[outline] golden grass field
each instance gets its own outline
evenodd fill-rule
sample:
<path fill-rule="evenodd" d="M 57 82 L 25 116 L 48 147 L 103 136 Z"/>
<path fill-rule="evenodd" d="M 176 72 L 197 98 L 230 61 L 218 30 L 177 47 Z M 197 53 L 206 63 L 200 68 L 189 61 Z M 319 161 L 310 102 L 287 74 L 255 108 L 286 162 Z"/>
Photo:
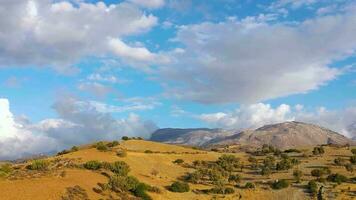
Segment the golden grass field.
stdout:
<path fill-rule="evenodd" d="M 293 183 L 293 168 L 284 172 L 274 173 L 267 177 L 255 173 L 246 167 L 239 173 L 242 177 L 241 185 L 248 181 L 257 183 L 257 189 L 243 189 L 235 188 L 235 193 L 231 195 L 211 195 L 194 193 L 192 190 L 197 189 L 207 189 L 212 187 L 208 185 L 190 184 L 191 189 L 190 192 L 180 193 L 169 192 L 165 187 L 187 173 L 194 170 L 172 162 L 177 159 L 183 159 L 185 163 L 191 163 L 196 160 L 202 160 L 213 161 L 218 159 L 223 154 L 217 152 L 197 150 L 191 148 L 140 140 L 131 140 L 122 142 L 116 147 L 112 151 L 104 152 L 99 151 L 95 148 L 83 148 L 78 151 L 59 156 L 47 158 L 50 160 L 71 160 L 79 164 L 87 161 L 94 160 L 112 162 L 121 160 L 127 163 L 131 167 L 130 175 L 134 176 L 144 183 L 160 188 L 162 192 L 159 194 L 150 192 L 149 194 L 152 198 L 158 200 L 195 200 L 226 199 L 245 199 L 258 200 L 262 199 L 271 200 L 296 200 L 313 199 L 302 186 L 307 184 L 307 181 L 313 179 L 309 172 L 316 167 L 323 166 L 328 166 L 332 171 L 351 177 L 356 177 L 355 172 L 350 173 L 343 167 L 332 165 L 334 158 L 350 156 L 351 154 L 350 150 L 345 148 L 325 147 L 325 154 L 322 156 L 300 157 L 301 164 L 295 167 L 303 171 L 302 182 L 298 184 Z M 104 197 L 92 190 L 99 183 L 105 183 L 108 179 L 99 172 L 83 169 L 62 167 L 58 169 L 54 169 L 50 172 L 37 175 L 35 174 L 22 176 L 14 180 L 10 180 L 7 178 L 0 178 L 0 200 L 60 200 L 67 187 L 72 187 L 78 185 L 87 191 L 89 199 L 96 200 Z M 349 194 L 356 194 L 356 184 L 344 183 L 333 188 L 326 188 L 327 192 L 337 193 L 336 199 L 355 199 L 356 197 Z M 265 182 L 278 179 L 289 179 L 293 184 L 289 188 L 278 190 L 272 190 Z M 248 154 L 241 152 L 232 154 L 239 158 L 248 166 Z M 118 148 L 127 150 L 127 157 L 118 157 L 115 152 Z M 27 171 L 23 167 L 27 164 L 17 164 L 16 168 L 20 171 Z M 305 153 L 310 153 L 312 149 L 304 149 Z M 65 171 L 65 176 L 59 176 L 63 171 Z M 145 153 L 146 150 L 150 150 L 154 153 Z"/>

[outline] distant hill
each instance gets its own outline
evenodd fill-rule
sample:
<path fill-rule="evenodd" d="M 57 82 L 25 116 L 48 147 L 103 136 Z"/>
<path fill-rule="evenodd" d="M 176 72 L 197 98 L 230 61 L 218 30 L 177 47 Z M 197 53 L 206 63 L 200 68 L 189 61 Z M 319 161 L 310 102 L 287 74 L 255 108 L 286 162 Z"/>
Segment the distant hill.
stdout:
<path fill-rule="evenodd" d="M 246 146 L 259 146 L 266 144 L 281 148 L 290 148 L 308 146 L 312 146 L 324 144 L 336 144 L 340 145 L 349 144 L 354 144 L 355 142 L 348 138 L 338 133 L 316 125 L 299 122 L 285 122 L 283 123 L 268 125 L 262 127 L 255 130 L 247 130 L 243 131 L 216 129 L 160 129 L 152 134 L 151 140 L 169 143 L 193 145 L 203 146 L 214 145 L 236 144 Z"/>
<path fill-rule="evenodd" d="M 177 144 L 192 145 L 201 146 L 205 144 L 214 139 L 220 139 L 236 134 L 237 132 L 220 129 L 197 128 L 193 129 L 166 128 L 162 129 L 159 129 L 154 132 L 151 137 L 150 140 L 160 142 L 168 143 L 173 144 Z"/>

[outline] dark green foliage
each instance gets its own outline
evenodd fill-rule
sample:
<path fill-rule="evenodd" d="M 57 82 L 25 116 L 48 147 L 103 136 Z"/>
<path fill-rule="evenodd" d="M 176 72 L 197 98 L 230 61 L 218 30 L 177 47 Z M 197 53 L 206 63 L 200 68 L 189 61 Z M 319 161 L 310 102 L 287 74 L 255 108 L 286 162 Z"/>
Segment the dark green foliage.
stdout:
<path fill-rule="evenodd" d="M 0 166 L 0 177 L 5 177 L 9 175 L 13 170 L 12 166 L 10 165 L 12 164 L 3 164 L 1 165 Z"/>
<path fill-rule="evenodd" d="M 215 187 L 211 189 L 210 188 L 209 192 L 215 194 L 233 194 L 235 192 L 233 188 L 229 187 Z"/>
<path fill-rule="evenodd" d="M 301 170 L 294 170 L 293 173 L 294 179 L 297 180 L 295 181 L 299 183 L 303 174 Z"/>
<path fill-rule="evenodd" d="M 281 189 L 289 187 L 289 182 L 287 180 L 281 179 L 283 180 L 278 180 L 272 183 L 271 186 L 272 189 Z"/>
<path fill-rule="evenodd" d="M 48 161 L 44 160 L 34 160 L 30 165 L 26 166 L 27 169 L 32 170 L 47 170 L 49 166 L 50 163 Z"/>
<path fill-rule="evenodd" d="M 71 152 L 74 152 L 79 150 L 80 149 L 76 146 L 74 146 L 71 148 Z"/>
<path fill-rule="evenodd" d="M 318 191 L 318 187 L 316 181 L 312 180 L 310 182 L 309 180 L 307 187 L 310 193 L 312 193 L 313 195 L 317 195 L 316 194 Z"/>
<path fill-rule="evenodd" d="M 269 176 L 267 175 L 269 175 L 273 172 L 272 171 L 270 168 L 266 167 L 262 167 L 261 169 L 261 173 L 260 171 L 261 175 Z"/>
<path fill-rule="evenodd" d="M 272 156 L 267 156 L 263 161 L 264 167 L 267 167 L 271 169 L 274 167 L 275 163 L 275 158 Z"/>
<path fill-rule="evenodd" d="M 334 159 L 334 164 L 336 165 L 340 165 L 338 166 L 344 165 L 345 160 L 339 157 Z"/>
<path fill-rule="evenodd" d="M 118 141 L 114 141 L 107 144 L 107 146 L 111 148 L 114 147 L 118 146 L 119 144 L 119 142 Z"/>
<path fill-rule="evenodd" d="M 296 149 L 288 149 L 283 152 L 287 153 L 301 153 L 301 151 Z"/>
<path fill-rule="evenodd" d="M 231 174 L 228 179 L 229 182 L 237 183 L 240 182 L 241 178 L 242 177 L 238 174 Z"/>
<path fill-rule="evenodd" d="M 354 170 L 354 168 L 352 164 L 346 164 L 345 167 L 346 170 L 352 173 Z"/>
<path fill-rule="evenodd" d="M 240 166 L 240 159 L 235 157 L 236 156 L 230 155 L 222 155 L 218 160 L 216 163 L 217 165 L 226 171 L 231 172 L 232 172 L 239 168 Z"/>
<path fill-rule="evenodd" d="M 190 173 L 188 173 L 184 178 L 185 181 L 197 184 L 201 179 L 202 179 L 203 175 L 200 170 Z"/>
<path fill-rule="evenodd" d="M 282 159 L 281 161 L 277 163 L 276 168 L 276 170 L 287 170 L 291 168 L 292 168 L 293 165 L 292 164 L 290 159 Z"/>
<path fill-rule="evenodd" d="M 129 174 L 130 169 L 129 164 L 128 166 L 125 162 L 121 161 L 117 161 L 113 163 L 110 166 L 110 170 L 116 174 L 120 176 L 127 176 L 128 172 Z"/>
<path fill-rule="evenodd" d="M 337 174 L 332 174 L 327 177 L 327 180 L 331 182 L 337 182 L 335 183 L 341 184 L 342 182 L 346 182 L 348 180 L 346 176 L 336 173 Z"/>
<path fill-rule="evenodd" d="M 247 182 L 244 187 L 244 188 L 249 189 L 254 189 L 255 188 L 255 184 L 250 182 Z"/>
<path fill-rule="evenodd" d="M 140 182 L 135 177 L 131 176 L 121 176 L 115 175 L 110 177 L 108 185 L 110 189 L 116 192 L 133 191 L 136 189 Z"/>
<path fill-rule="evenodd" d="M 356 149 L 351 149 L 352 154 L 356 155 Z"/>
<path fill-rule="evenodd" d="M 184 163 L 184 160 L 182 159 L 175 159 L 177 160 L 173 161 L 173 163 L 177 164 L 181 164 Z"/>
<path fill-rule="evenodd" d="M 350 161 L 352 164 L 356 164 L 356 155 L 354 155 L 350 157 Z"/>
<path fill-rule="evenodd" d="M 319 177 L 318 178 L 323 176 L 325 174 L 325 170 L 323 169 L 314 169 L 311 171 L 311 175 L 315 177 Z"/>
<path fill-rule="evenodd" d="M 325 153 L 325 151 L 323 147 L 321 146 L 319 147 L 314 147 L 313 151 L 312 151 L 314 155 L 321 155 Z"/>
<path fill-rule="evenodd" d="M 190 188 L 188 184 L 183 182 L 179 182 L 177 181 L 173 183 L 172 184 L 169 188 L 170 191 L 175 192 L 183 193 L 184 192 L 189 192 Z"/>
<path fill-rule="evenodd" d="M 153 151 L 149 150 L 145 150 L 144 153 L 153 153 Z"/>
<path fill-rule="evenodd" d="M 102 151 L 108 151 L 109 149 L 109 147 L 102 142 L 98 142 L 95 146 L 97 150 Z"/>
<path fill-rule="evenodd" d="M 137 197 L 139 197 L 143 200 L 149 200 L 153 199 L 145 192 L 148 190 L 149 186 L 143 183 L 139 183 L 136 188 L 134 188 L 133 192 L 132 190 L 133 194 Z"/>
<path fill-rule="evenodd" d="M 94 160 L 86 162 L 83 166 L 84 166 L 84 168 L 91 170 L 100 170 L 98 169 L 102 168 L 102 163 L 98 161 Z"/>
<path fill-rule="evenodd" d="M 121 139 L 125 141 L 129 140 L 131 139 L 127 136 L 123 136 Z"/>

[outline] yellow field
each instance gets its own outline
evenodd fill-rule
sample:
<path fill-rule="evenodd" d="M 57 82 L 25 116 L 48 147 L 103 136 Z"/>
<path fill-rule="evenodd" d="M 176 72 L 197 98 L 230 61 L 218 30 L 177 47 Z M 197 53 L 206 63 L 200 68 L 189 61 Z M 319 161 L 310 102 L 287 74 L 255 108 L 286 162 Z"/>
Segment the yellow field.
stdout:
<path fill-rule="evenodd" d="M 294 200 L 311 199 L 310 195 L 300 186 L 307 184 L 307 181 L 313 179 L 309 172 L 316 167 L 323 166 L 327 166 L 331 169 L 333 173 L 337 172 L 353 178 L 356 174 L 351 174 L 342 167 L 332 165 L 333 161 L 336 156 L 350 156 L 351 152 L 345 148 L 326 147 L 326 152 L 324 156 L 300 157 L 301 164 L 295 167 L 303 171 L 302 183 L 293 185 L 287 189 L 277 190 L 271 190 L 265 182 L 278 179 L 289 179 L 293 182 L 292 169 L 288 171 L 272 174 L 268 177 L 262 176 L 246 168 L 240 173 L 243 178 L 241 185 L 248 181 L 257 183 L 257 189 L 241 189 L 235 188 L 235 194 L 231 195 L 218 195 L 196 194 L 191 190 L 198 189 L 208 189 L 212 186 L 206 185 L 190 184 L 191 191 L 185 193 L 173 193 L 164 188 L 180 177 L 193 169 L 172 163 L 177 159 L 183 159 L 185 163 L 191 163 L 196 160 L 201 160 L 214 161 L 223 154 L 215 152 L 197 150 L 185 147 L 164 144 L 140 140 L 129 140 L 122 143 L 111 151 L 107 152 L 101 152 L 94 148 L 85 148 L 78 151 L 53 158 L 49 158 L 49 160 L 62 159 L 72 160 L 78 164 L 93 160 L 112 162 L 121 160 L 127 163 L 131 167 L 130 175 L 137 177 L 140 181 L 160 188 L 163 193 L 148 193 L 153 199 L 162 200 L 186 200 L 231 199 L 249 199 Z M 107 178 L 98 172 L 76 168 L 68 168 L 64 167 L 59 169 L 55 169 L 57 172 L 41 175 L 37 177 L 23 177 L 17 180 L 12 180 L 0 179 L 0 200 L 59 200 L 65 192 L 67 187 L 71 187 L 78 185 L 85 189 L 90 199 L 96 200 L 102 198 L 100 194 L 94 193 L 93 188 L 99 183 L 103 183 L 107 182 Z M 327 190 L 338 191 L 339 195 L 335 199 L 352 199 L 347 192 L 342 192 L 347 190 L 356 191 L 356 184 L 342 184 L 334 188 L 327 188 Z M 248 166 L 248 154 L 242 152 L 233 154 L 239 157 L 244 164 Z M 123 158 L 116 156 L 116 149 L 127 149 L 127 156 Z M 66 175 L 62 177 L 58 175 L 61 171 L 66 171 Z M 155 153 L 145 153 L 146 150 L 150 150 Z M 264 157 L 258 157 L 260 160 Z"/>

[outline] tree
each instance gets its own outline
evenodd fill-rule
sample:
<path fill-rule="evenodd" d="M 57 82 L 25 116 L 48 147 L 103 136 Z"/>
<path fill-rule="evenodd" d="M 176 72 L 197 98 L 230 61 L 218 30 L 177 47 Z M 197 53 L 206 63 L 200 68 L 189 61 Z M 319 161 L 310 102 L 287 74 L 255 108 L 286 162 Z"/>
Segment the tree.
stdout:
<path fill-rule="evenodd" d="M 272 172 L 270 168 L 263 166 L 261 170 L 261 175 L 269 176 Z"/>
<path fill-rule="evenodd" d="M 281 189 L 289 187 L 289 182 L 287 180 L 281 179 L 283 180 L 278 180 L 272 183 L 271 187 L 273 188 L 271 189 Z"/>
<path fill-rule="evenodd" d="M 294 170 L 293 174 L 294 178 L 296 181 L 297 182 L 299 183 L 301 179 L 302 175 L 303 174 L 301 170 Z"/>
<path fill-rule="evenodd" d="M 240 182 L 241 178 L 242 177 L 238 174 L 233 174 L 229 176 L 228 181 L 231 182 L 236 183 Z"/>
<path fill-rule="evenodd" d="M 314 195 L 316 195 L 318 191 L 318 187 L 316 182 L 315 180 L 311 180 L 310 182 L 309 180 L 307 187 L 311 194 L 312 193 Z"/>
<path fill-rule="evenodd" d="M 336 173 L 337 174 L 332 174 L 327 177 L 327 180 L 331 182 L 335 182 L 339 184 L 343 183 L 341 182 L 346 182 L 348 180 L 347 177 L 346 177 L 343 175 Z"/>
<path fill-rule="evenodd" d="M 319 147 L 314 147 L 313 151 L 312 151 L 314 155 L 321 155 L 325 153 L 325 151 L 323 147 L 321 146 Z"/>
<path fill-rule="evenodd" d="M 175 192 L 183 193 L 184 192 L 189 192 L 190 188 L 188 184 L 183 182 L 179 182 L 177 181 L 173 183 L 172 183 L 170 187 L 169 188 L 170 191 Z"/>
<path fill-rule="evenodd" d="M 125 141 L 131 139 L 127 136 L 123 136 L 121 139 Z"/>

